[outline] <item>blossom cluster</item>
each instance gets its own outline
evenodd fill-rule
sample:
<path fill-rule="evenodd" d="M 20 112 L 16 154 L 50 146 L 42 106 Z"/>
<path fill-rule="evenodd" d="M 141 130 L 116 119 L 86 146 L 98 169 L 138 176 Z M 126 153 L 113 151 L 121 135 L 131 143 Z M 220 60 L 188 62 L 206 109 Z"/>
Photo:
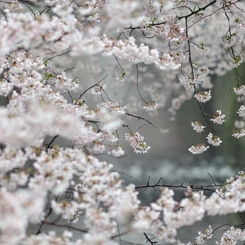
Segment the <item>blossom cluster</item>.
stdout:
<path fill-rule="evenodd" d="M 204 91 L 206 92 L 200 92 L 196 94 L 195 95 L 194 97 L 198 100 L 196 101 L 198 101 L 202 103 L 205 103 L 211 99 L 211 90 L 207 91 L 209 92 Z"/>
<path fill-rule="evenodd" d="M 209 120 L 212 121 L 214 123 L 218 124 L 222 124 L 226 121 L 224 119 L 225 117 L 224 113 L 223 115 L 221 111 L 221 110 L 217 110 L 212 119 Z"/>
<path fill-rule="evenodd" d="M 191 146 L 188 150 L 193 154 L 200 154 L 208 150 L 209 146 L 206 146 L 205 143 L 201 143 L 194 146 Z"/>
<path fill-rule="evenodd" d="M 218 136 L 214 136 L 212 133 L 208 133 L 210 134 L 207 136 L 208 143 L 215 146 L 219 146 L 222 142 Z"/>
<path fill-rule="evenodd" d="M 126 141 L 128 141 L 133 148 L 136 154 L 137 153 L 147 153 L 148 150 L 150 150 L 150 146 L 149 146 L 143 141 L 144 139 L 143 135 L 142 137 L 138 132 L 134 133 L 129 133 L 131 134 L 126 133 L 125 136 Z"/>
<path fill-rule="evenodd" d="M 194 121 L 196 122 L 191 122 L 191 126 L 193 127 L 193 130 L 199 133 L 203 132 L 205 127 L 207 126 L 202 125 L 202 123 L 198 121 Z"/>

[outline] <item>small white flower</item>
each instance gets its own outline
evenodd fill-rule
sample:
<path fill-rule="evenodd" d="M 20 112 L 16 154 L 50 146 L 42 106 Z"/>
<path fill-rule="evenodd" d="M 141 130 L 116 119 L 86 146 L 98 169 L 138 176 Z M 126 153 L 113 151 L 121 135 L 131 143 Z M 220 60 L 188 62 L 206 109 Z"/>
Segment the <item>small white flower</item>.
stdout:
<path fill-rule="evenodd" d="M 209 70 L 208 67 L 204 66 L 203 67 L 199 67 L 197 71 L 199 76 L 203 78 L 207 76 L 209 74 Z"/>
<path fill-rule="evenodd" d="M 245 106 L 243 105 L 241 105 L 237 112 L 240 117 L 244 117 L 245 119 Z"/>
<path fill-rule="evenodd" d="M 213 231 L 210 225 L 209 226 L 208 228 L 198 232 L 198 236 L 195 239 L 197 244 L 206 244 L 206 239 L 208 239 L 212 238 L 213 234 Z"/>
<path fill-rule="evenodd" d="M 240 66 L 244 61 L 242 54 L 241 56 L 238 56 L 234 58 L 232 62 L 229 62 L 229 64 L 233 67 L 231 68 L 236 68 Z"/>
<path fill-rule="evenodd" d="M 224 120 L 225 116 L 224 113 L 223 115 L 221 111 L 222 110 L 217 110 L 213 117 L 214 118 L 209 120 L 214 122 L 212 123 L 221 124 L 226 121 Z"/>
<path fill-rule="evenodd" d="M 234 138 L 239 138 L 245 136 L 245 130 L 244 129 L 240 129 L 238 130 L 234 130 L 232 136 L 236 137 Z"/>
<path fill-rule="evenodd" d="M 194 95 L 194 96 L 199 102 L 204 103 L 205 103 L 211 99 L 211 90 L 208 91 L 200 92 Z"/>
<path fill-rule="evenodd" d="M 241 95 L 245 95 L 245 85 L 242 85 L 237 88 L 234 88 L 234 92 L 237 93 L 235 94 L 240 96 Z"/>
<path fill-rule="evenodd" d="M 208 133 L 210 134 L 207 136 L 208 143 L 214 146 L 219 146 L 222 142 L 218 136 L 214 136 L 212 133 Z"/>
<path fill-rule="evenodd" d="M 191 146 L 188 150 L 193 154 L 200 154 L 207 150 L 209 147 L 210 146 L 206 146 L 205 143 L 200 143 L 202 144 L 198 144 L 194 146 Z"/>
<path fill-rule="evenodd" d="M 192 129 L 198 133 L 200 133 L 205 130 L 203 129 L 207 126 L 203 126 L 201 122 L 197 121 L 193 122 L 191 122 L 191 126 L 194 128 Z"/>

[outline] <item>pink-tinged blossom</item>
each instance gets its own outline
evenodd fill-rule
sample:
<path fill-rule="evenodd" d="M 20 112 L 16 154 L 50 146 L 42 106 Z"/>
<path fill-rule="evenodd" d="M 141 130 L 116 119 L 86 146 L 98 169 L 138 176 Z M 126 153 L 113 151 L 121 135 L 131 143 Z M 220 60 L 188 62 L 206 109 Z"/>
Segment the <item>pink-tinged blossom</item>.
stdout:
<path fill-rule="evenodd" d="M 208 143 L 214 146 L 218 146 L 223 142 L 219 139 L 221 138 L 217 136 L 215 136 L 211 133 L 209 133 L 207 137 L 207 139 Z"/>
<path fill-rule="evenodd" d="M 142 136 L 137 132 L 135 133 L 125 134 L 125 138 L 133 148 L 136 154 L 137 153 L 147 153 L 148 149 L 149 151 L 151 147 L 146 144 L 143 140 L 144 140 L 144 137 Z"/>
<path fill-rule="evenodd" d="M 191 122 L 191 126 L 194 128 L 192 129 L 198 133 L 200 133 L 204 131 L 204 128 L 207 126 L 202 125 L 202 123 L 198 121 L 194 121 L 196 122 Z"/>
<path fill-rule="evenodd" d="M 200 143 L 202 144 L 198 144 L 194 146 L 191 146 L 188 150 L 193 154 L 200 154 L 206 151 L 208 151 L 206 150 L 210 147 L 208 146 L 206 146 L 205 143 Z"/>
<path fill-rule="evenodd" d="M 209 120 L 212 121 L 214 123 L 218 124 L 222 124 L 226 121 L 224 119 L 225 117 L 224 113 L 223 115 L 221 111 L 221 110 L 217 110 L 212 119 Z"/>

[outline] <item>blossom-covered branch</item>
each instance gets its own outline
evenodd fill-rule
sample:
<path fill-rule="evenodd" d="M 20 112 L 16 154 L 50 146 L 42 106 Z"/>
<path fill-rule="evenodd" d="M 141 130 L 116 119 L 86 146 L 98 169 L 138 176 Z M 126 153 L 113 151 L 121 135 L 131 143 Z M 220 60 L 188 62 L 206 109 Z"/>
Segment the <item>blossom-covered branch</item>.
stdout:
<path fill-rule="evenodd" d="M 42 0 L 30 1 L 10 0 L 0 2 L 0 142 L 0 244 L 19 245 L 45 244 L 76 245 L 96 244 L 105 245 L 121 244 L 116 240 L 131 233 L 141 234 L 146 241 L 152 244 L 162 241 L 170 243 L 183 244 L 176 239 L 179 228 L 193 224 L 207 216 L 245 212 L 245 174 L 242 170 L 221 185 L 212 180 L 210 185 L 182 184 L 166 184 L 161 178 L 152 185 L 149 180 L 141 187 L 131 183 L 125 184 L 114 167 L 99 156 L 103 155 L 126 159 L 125 149 L 130 145 L 131 153 L 147 153 L 151 150 L 150 139 L 144 135 L 141 129 L 157 130 L 150 117 L 157 116 L 163 107 L 167 109 L 169 121 L 173 120 L 184 102 L 191 99 L 200 111 L 200 118 L 189 121 L 194 131 L 201 137 L 199 142 L 194 142 L 189 151 L 194 154 L 200 154 L 213 147 L 218 147 L 224 140 L 219 134 L 223 132 L 238 138 L 245 136 L 244 78 L 238 69 L 244 62 L 245 7 L 241 0 L 193 0 L 134 0 Z M 235 80 L 230 83 L 232 96 L 237 99 L 233 128 L 224 129 L 224 124 L 229 120 L 226 108 L 207 108 L 203 106 L 213 99 L 215 85 L 211 79 L 214 74 L 220 76 L 234 70 Z M 245 240 L 244 230 L 231 226 L 223 234 L 217 244 L 226 245 Z M 160 188 L 160 197 L 144 206 L 138 196 L 138 190 Z M 206 230 L 200 231 L 196 239 L 197 244 L 205 244 L 215 231 L 210 225 Z M 177 201 L 174 197 L 175 188 L 184 189 L 183 198 Z M 79 232 L 79 239 L 75 238 L 73 231 Z M 35 226 L 35 232 L 30 231 Z"/>

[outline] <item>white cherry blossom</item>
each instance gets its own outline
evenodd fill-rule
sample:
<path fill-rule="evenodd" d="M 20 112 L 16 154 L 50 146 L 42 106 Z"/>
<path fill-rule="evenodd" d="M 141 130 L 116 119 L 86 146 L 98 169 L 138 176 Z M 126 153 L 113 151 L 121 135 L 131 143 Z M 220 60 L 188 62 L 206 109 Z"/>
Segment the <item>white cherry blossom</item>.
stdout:
<path fill-rule="evenodd" d="M 218 124 L 222 124 L 226 121 L 224 119 L 225 117 L 224 113 L 223 115 L 221 111 L 221 110 L 217 110 L 212 119 L 209 120 L 212 121 L 214 123 Z"/>
<path fill-rule="evenodd" d="M 208 146 L 206 146 L 205 143 L 200 143 L 202 144 L 199 144 L 192 146 L 188 149 L 192 154 L 200 154 L 206 151 L 208 151 L 206 150 L 210 147 Z"/>
<path fill-rule="evenodd" d="M 151 147 L 146 144 L 143 140 L 144 140 L 144 137 L 142 136 L 137 132 L 135 133 L 125 134 L 125 138 L 133 148 L 136 153 L 147 153 L 148 149 L 149 151 Z"/>
<path fill-rule="evenodd" d="M 209 133 L 207 137 L 207 139 L 208 143 L 214 146 L 219 146 L 222 142 L 218 136 L 215 136 L 211 133 Z"/>
<path fill-rule="evenodd" d="M 239 116 L 245 118 L 245 106 L 243 105 L 241 105 L 237 112 Z"/>
<path fill-rule="evenodd" d="M 194 128 L 192 129 L 198 133 L 200 133 L 204 131 L 204 128 L 207 126 L 202 125 L 202 123 L 198 121 L 194 121 L 196 122 L 191 122 L 191 126 Z"/>
<path fill-rule="evenodd" d="M 211 99 L 211 90 L 207 91 L 209 92 L 203 91 L 205 92 L 200 92 L 194 95 L 194 96 L 199 102 L 204 103 L 205 103 Z"/>

